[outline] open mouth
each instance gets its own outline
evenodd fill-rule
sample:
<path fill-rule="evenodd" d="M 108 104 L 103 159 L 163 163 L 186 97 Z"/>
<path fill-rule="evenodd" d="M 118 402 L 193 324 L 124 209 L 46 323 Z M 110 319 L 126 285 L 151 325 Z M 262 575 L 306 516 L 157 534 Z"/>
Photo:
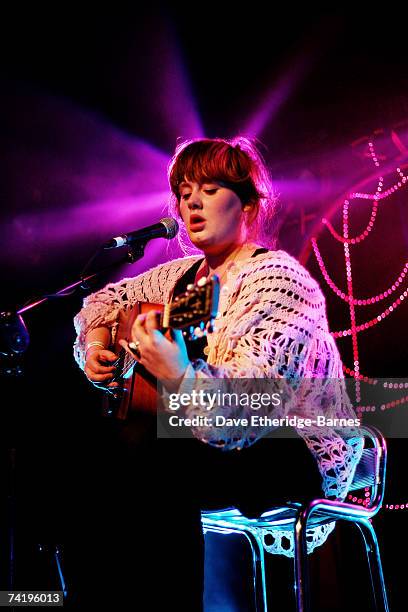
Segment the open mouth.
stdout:
<path fill-rule="evenodd" d="M 204 228 L 205 223 L 205 219 L 203 217 L 194 214 L 190 217 L 190 221 L 189 223 L 191 231 L 199 231 Z"/>

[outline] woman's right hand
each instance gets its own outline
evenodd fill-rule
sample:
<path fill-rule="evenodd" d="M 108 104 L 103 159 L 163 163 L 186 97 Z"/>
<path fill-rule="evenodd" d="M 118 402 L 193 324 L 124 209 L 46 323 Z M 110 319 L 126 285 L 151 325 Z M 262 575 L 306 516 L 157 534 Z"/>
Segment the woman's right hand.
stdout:
<path fill-rule="evenodd" d="M 110 383 L 109 382 L 113 377 L 113 373 L 115 369 L 115 365 L 107 365 L 107 363 L 113 363 L 118 359 L 118 355 L 107 349 L 103 349 L 96 347 L 89 350 L 86 357 L 84 372 L 87 378 L 94 384 L 99 387 L 111 387 L 118 386 L 118 382 Z"/>

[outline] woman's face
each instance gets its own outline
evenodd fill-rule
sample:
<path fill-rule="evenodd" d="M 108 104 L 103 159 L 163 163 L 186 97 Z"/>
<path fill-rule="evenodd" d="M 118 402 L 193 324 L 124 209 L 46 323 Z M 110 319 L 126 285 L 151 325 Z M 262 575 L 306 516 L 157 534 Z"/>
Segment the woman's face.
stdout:
<path fill-rule="evenodd" d="M 180 213 L 186 227 L 191 242 L 198 248 L 209 254 L 216 254 L 240 244 L 244 241 L 245 234 L 243 224 L 244 213 L 241 201 L 234 191 L 215 182 L 200 184 L 193 182 L 185 181 L 179 186 L 180 200 Z"/>

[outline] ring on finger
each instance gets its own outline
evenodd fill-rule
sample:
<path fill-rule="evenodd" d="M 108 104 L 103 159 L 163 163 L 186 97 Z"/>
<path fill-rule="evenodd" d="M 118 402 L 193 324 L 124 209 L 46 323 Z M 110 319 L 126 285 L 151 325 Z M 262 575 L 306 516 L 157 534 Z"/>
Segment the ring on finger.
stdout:
<path fill-rule="evenodd" d="M 136 340 L 134 343 L 133 341 L 128 343 L 129 348 L 134 355 L 140 360 L 141 358 L 141 354 L 139 349 L 140 343 L 140 342 Z"/>

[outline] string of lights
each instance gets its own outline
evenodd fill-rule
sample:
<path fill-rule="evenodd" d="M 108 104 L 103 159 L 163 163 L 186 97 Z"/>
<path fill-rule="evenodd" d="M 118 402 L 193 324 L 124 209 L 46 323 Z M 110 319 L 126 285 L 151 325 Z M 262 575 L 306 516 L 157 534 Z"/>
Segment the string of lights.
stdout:
<path fill-rule="evenodd" d="M 398 178 L 389 188 L 384 189 L 384 177 L 379 175 L 375 193 L 352 192 L 344 200 L 342 208 L 342 235 L 338 233 L 330 221 L 326 218 L 322 218 L 322 223 L 327 229 L 335 240 L 343 245 L 346 276 L 347 291 L 342 291 L 331 278 L 315 237 L 311 239 L 312 248 L 323 277 L 329 288 L 342 300 L 348 305 L 350 316 L 350 328 L 331 332 L 334 338 L 351 337 L 353 368 L 343 365 L 343 371 L 355 380 L 355 392 L 357 404 L 361 401 L 361 382 L 373 385 L 380 384 L 378 379 L 361 374 L 360 369 L 358 338 L 360 333 L 380 323 L 400 306 L 408 296 L 408 289 L 406 285 L 408 274 L 408 261 L 405 262 L 401 271 L 395 278 L 394 282 L 385 290 L 370 297 L 356 297 L 353 284 L 351 248 L 368 238 L 377 220 L 377 214 L 379 205 L 397 191 L 406 186 L 407 179 L 400 167 L 396 167 Z M 358 235 L 350 237 L 350 211 L 352 203 L 359 200 L 373 200 L 369 219 L 364 230 Z M 374 305 L 394 295 L 398 290 L 397 297 L 384 309 L 376 316 L 362 323 L 357 323 L 356 314 L 356 308 Z M 388 402 L 384 402 L 380 405 L 357 405 L 357 410 L 359 417 L 364 413 L 389 410 L 408 403 L 408 395 L 401 397 Z M 360 497 L 350 494 L 346 497 L 349 502 L 364 506 L 370 504 L 370 495 L 368 486 Z M 408 382 L 381 381 L 381 386 L 387 390 L 399 390 L 408 388 Z M 373 142 L 369 141 L 368 146 L 368 153 L 375 167 L 379 169 L 380 165 Z M 387 503 L 384 507 L 388 511 L 403 510 L 408 510 L 408 502 L 404 503 Z"/>

